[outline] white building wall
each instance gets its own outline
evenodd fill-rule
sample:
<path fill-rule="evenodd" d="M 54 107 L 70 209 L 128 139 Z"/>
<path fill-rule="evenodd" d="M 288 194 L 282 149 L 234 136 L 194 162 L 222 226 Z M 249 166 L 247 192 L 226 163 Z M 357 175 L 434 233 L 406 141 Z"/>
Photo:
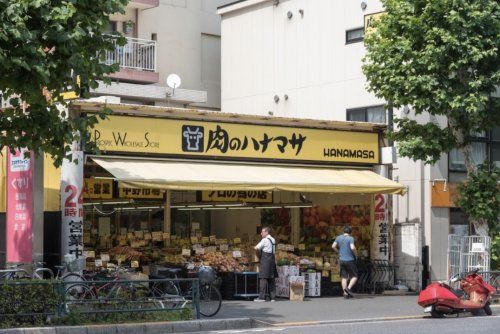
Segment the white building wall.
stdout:
<path fill-rule="evenodd" d="M 221 31 L 222 35 L 222 48 L 221 103 L 223 112 L 262 115 L 267 115 L 332 120 L 346 120 L 346 109 L 384 104 L 366 89 L 366 81 L 361 68 L 365 50 L 362 42 L 346 44 L 346 30 L 364 26 L 364 15 L 384 10 L 378 0 L 364 0 L 367 5 L 366 11 L 361 9 L 361 1 L 343 0 L 281 0 L 277 6 L 271 1 L 248 0 L 255 5 L 229 12 L 227 7 L 219 10 L 222 15 Z M 432 167 L 400 157 L 393 168 L 393 178 L 408 186 L 409 193 L 394 200 L 394 222 L 398 224 L 416 223 L 419 228 L 405 227 L 398 237 L 401 246 L 411 242 L 414 247 L 399 247 L 403 253 L 396 257 L 401 260 L 400 274 L 412 281 L 412 288 L 418 288 L 419 280 L 411 276 L 411 272 L 420 275 L 420 267 L 414 263 L 420 261 L 422 245 L 428 245 L 430 249 L 431 279 L 441 279 L 446 273 L 446 252 L 449 223 L 449 209 L 431 209 L 431 180 L 447 178 L 447 158 Z M 421 122 L 433 121 L 444 125 L 445 119 L 432 119 L 427 115 L 414 116 L 411 112 L 409 116 Z M 245 2 L 234 5 L 244 6 Z M 293 17 L 288 18 L 289 11 Z M 276 103 L 275 96 L 280 99 Z"/>
<path fill-rule="evenodd" d="M 192 105 L 204 108 L 220 109 L 220 17 L 216 12 L 218 7 L 230 1 L 226 0 L 160 0 L 159 7 L 138 11 L 138 38 L 152 39 L 152 34 L 156 34 L 157 44 L 157 69 L 160 75 L 160 79 L 157 85 L 166 86 L 166 79 L 169 74 L 174 73 L 178 74 L 182 80 L 182 88 L 193 90 L 208 91 L 207 103 Z"/>

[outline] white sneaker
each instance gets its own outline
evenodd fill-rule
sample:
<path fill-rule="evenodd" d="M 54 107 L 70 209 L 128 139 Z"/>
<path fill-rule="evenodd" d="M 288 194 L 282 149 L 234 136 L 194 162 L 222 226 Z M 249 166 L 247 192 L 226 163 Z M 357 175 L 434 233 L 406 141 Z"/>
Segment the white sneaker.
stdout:
<path fill-rule="evenodd" d="M 275 299 L 271 299 L 270 302 L 276 302 L 276 300 Z"/>
<path fill-rule="evenodd" d="M 263 299 L 261 299 L 257 298 L 252 301 L 257 302 L 264 302 L 267 300 Z"/>

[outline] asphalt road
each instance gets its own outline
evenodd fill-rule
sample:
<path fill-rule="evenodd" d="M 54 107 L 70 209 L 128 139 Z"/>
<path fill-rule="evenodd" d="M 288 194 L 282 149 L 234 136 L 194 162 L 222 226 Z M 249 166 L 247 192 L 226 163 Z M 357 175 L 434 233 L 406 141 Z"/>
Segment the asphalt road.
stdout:
<path fill-rule="evenodd" d="M 458 318 L 452 317 L 444 319 L 434 319 L 427 317 L 422 317 L 407 319 L 386 320 L 382 321 L 378 320 L 361 322 L 341 323 L 306 324 L 291 326 L 283 326 L 251 329 L 245 330 L 233 330 L 206 332 L 204 333 L 221 334 L 236 334 L 243 333 L 250 334 L 254 333 L 299 334 L 306 334 L 310 333 L 319 334 L 337 333 L 348 334 L 356 334 L 360 333 L 365 334 L 385 334 L 389 333 L 394 334 L 422 334 L 420 333 L 430 334 L 434 333 L 441 334 L 460 334 L 464 333 L 477 334 L 496 334 L 500 333 L 500 315 L 495 316 L 467 317 L 463 316 Z"/>

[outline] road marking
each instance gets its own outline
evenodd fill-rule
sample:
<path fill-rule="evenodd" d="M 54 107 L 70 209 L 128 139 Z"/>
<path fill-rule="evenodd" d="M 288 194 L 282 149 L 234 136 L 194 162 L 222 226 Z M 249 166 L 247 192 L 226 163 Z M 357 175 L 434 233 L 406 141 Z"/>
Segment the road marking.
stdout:
<path fill-rule="evenodd" d="M 402 318 L 400 317 L 372 318 L 376 320 L 369 321 L 349 322 L 334 322 L 320 321 L 316 322 L 312 321 L 308 322 L 297 322 L 300 323 L 312 323 L 308 324 L 302 325 L 302 327 L 325 327 L 331 325 L 339 326 L 348 325 L 352 325 L 356 323 L 363 324 L 371 323 L 392 322 L 402 322 L 419 321 L 423 321 L 434 320 L 430 318 L 426 318 L 419 316 L 410 316 L 412 317 Z M 212 331 L 208 333 L 232 334 L 256 332 L 278 332 L 297 327 L 297 325 L 293 326 L 271 327 L 263 328 L 259 328 L 236 330 L 232 330 Z M 485 320 L 490 320 L 500 318 L 500 315 L 496 315 L 494 316 L 470 317 L 470 319 Z M 443 319 L 433 319 L 438 321 Z M 455 318 L 447 318 L 451 320 Z"/>
<path fill-rule="evenodd" d="M 423 318 L 423 315 L 407 315 L 405 316 L 385 317 L 375 318 L 353 319 L 332 320 L 314 321 L 293 322 L 275 323 L 269 324 L 270 326 L 277 327 L 284 327 L 305 326 L 311 325 L 332 324 L 352 323 L 365 322 L 374 322 L 394 320 L 413 319 L 419 318 Z"/>

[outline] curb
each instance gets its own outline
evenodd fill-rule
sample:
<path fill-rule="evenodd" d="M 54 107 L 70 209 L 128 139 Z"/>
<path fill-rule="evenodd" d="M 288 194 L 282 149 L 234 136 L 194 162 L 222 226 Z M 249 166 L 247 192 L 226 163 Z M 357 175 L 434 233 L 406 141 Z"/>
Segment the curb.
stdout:
<path fill-rule="evenodd" d="M 130 324 L 97 325 L 75 326 L 42 327 L 32 328 L 20 328 L 4 329 L 0 330 L 0 334 L 136 334 L 138 333 L 151 334 L 177 333 L 241 329 L 247 329 L 256 327 L 253 319 L 249 318 L 234 318 L 232 319 L 211 319 L 171 322 L 157 322 Z"/>

